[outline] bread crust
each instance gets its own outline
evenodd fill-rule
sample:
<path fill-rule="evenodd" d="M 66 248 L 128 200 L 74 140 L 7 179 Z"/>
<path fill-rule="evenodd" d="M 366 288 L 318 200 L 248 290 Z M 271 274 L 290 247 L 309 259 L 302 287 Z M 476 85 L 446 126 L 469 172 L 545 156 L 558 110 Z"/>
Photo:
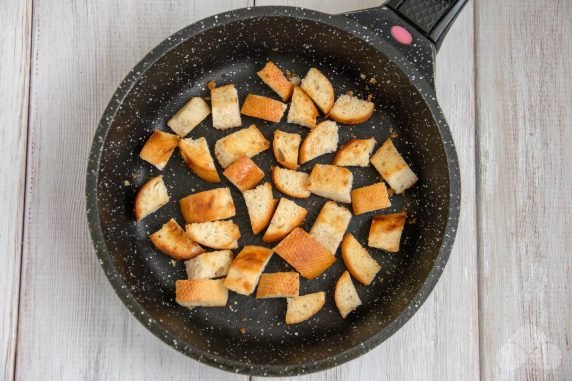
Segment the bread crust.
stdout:
<path fill-rule="evenodd" d="M 243 295 L 250 295 L 254 290 L 257 284 L 261 274 L 266 266 L 272 255 L 272 250 L 261 246 L 246 245 L 234 259 L 224 282 L 224 286 L 230 290 Z"/>
<path fill-rule="evenodd" d="M 192 194 L 184 198 L 179 201 L 181 211 L 184 218 L 187 223 L 207 222 L 226 219 L 235 216 L 236 212 L 233 200 L 229 188 L 218 188 Z"/>
<path fill-rule="evenodd" d="M 254 188 L 264 177 L 264 173 L 250 158 L 243 156 L 227 167 L 223 173 L 241 192 Z"/>
<path fill-rule="evenodd" d="M 352 206 L 354 214 L 357 215 L 365 213 L 390 207 L 391 206 L 386 185 L 382 182 L 381 182 L 353 190 L 351 195 L 352 201 Z"/>
<path fill-rule="evenodd" d="M 346 203 L 351 203 L 351 191 L 353 179 L 352 172 L 347 169 L 347 168 L 330 165 L 316 164 L 313 168 L 310 177 L 310 181 L 309 190 L 316 195 L 336 201 Z"/>
<path fill-rule="evenodd" d="M 188 260 L 204 252 L 203 248 L 188 237 L 185 232 L 173 218 L 163 225 L 161 229 L 150 235 L 150 239 L 156 248 L 160 251 L 176 260 Z"/>
<path fill-rule="evenodd" d="M 279 123 L 282 118 L 287 107 L 287 105 L 279 101 L 266 97 L 253 94 L 248 94 L 241 108 L 241 114 L 261 119 L 275 123 Z"/>
<path fill-rule="evenodd" d="M 293 90 L 293 86 L 291 82 L 285 77 L 283 73 L 272 61 L 268 61 L 262 70 L 258 71 L 257 73 L 264 83 L 267 85 L 276 93 L 281 97 L 283 101 L 287 101 L 291 97 Z"/>
<path fill-rule="evenodd" d="M 163 170 L 171 156 L 179 141 L 179 136 L 155 129 L 144 145 L 140 153 L 140 158 L 152 164 L 160 170 Z"/>
<path fill-rule="evenodd" d="M 299 274 L 296 272 L 277 272 L 275 273 L 265 273 L 261 274 L 258 284 L 256 299 L 273 298 L 294 297 L 299 295 Z"/>
<path fill-rule="evenodd" d="M 195 279 L 191 280 L 176 280 L 176 302 L 181 305 L 188 308 L 201 307 L 222 307 L 226 306 L 228 298 L 228 290 L 223 285 L 224 279 Z"/>

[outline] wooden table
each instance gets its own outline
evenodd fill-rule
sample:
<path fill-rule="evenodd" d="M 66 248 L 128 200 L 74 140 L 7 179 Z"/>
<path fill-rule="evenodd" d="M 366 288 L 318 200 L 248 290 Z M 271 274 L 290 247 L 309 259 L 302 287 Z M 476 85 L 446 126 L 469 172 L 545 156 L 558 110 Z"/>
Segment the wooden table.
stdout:
<path fill-rule="evenodd" d="M 469 3 L 447 37 L 437 59 L 437 93 L 452 130 L 458 149 L 463 182 L 462 212 L 454 250 L 436 289 L 412 320 L 382 345 L 361 358 L 333 369 L 301 378 L 311 380 L 572 380 L 572 94 L 572 2 L 567 0 L 540 1 L 524 0 L 481 0 Z M 86 160 L 97 121 L 119 82 L 145 53 L 173 32 L 204 17 L 235 8 L 273 4 L 298 5 L 333 13 L 375 6 L 379 1 L 312 0 L 302 1 L 244 0 L 181 1 L 173 0 L 1 0 L 0 5 L 0 150 L 2 157 L 0 173 L 0 380 L 205 380 L 248 379 L 207 367 L 182 355 L 162 343 L 133 318 L 114 293 L 99 266 L 88 236 L 83 195 Z"/>

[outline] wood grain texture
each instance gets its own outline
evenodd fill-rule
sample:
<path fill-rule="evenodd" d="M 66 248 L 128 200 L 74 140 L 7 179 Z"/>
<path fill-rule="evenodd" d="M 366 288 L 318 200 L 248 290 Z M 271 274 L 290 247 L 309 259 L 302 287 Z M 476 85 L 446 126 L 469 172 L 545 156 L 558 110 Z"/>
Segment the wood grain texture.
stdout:
<path fill-rule="evenodd" d="M 572 90 L 572 2 L 565 0 L 543 2 L 511 0 L 507 1 L 479 0 L 476 4 L 478 35 L 476 42 L 477 54 L 477 68 L 479 172 L 478 202 L 481 206 L 479 232 L 481 362 L 482 380 L 569 380 L 572 375 L 572 257 L 569 252 L 572 245 Z"/>
<path fill-rule="evenodd" d="M 305 380 L 479 380 L 479 348 L 478 317 L 476 226 L 475 180 L 475 107 L 474 88 L 473 15 L 471 1 L 459 17 L 446 38 L 437 57 L 436 83 L 438 98 L 449 123 L 457 146 L 462 176 L 462 204 L 459 228 L 451 257 L 435 290 L 413 318 L 393 336 L 371 352 L 349 363 L 333 369 L 298 378 Z M 334 1 L 289 1 L 257 0 L 256 5 L 282 4 L 297 5 L 332 13 L 361 9 L 379 5 L 379 1 L 362 0 L 358 2 Z"/>
<path fill-rule="evenodd" d="M 20 279 L 22 227 L 24 208 L 24 199 L 29 93 L 31 19 L 31 1 L 15 0 L 3 0 L 0 4 L 0 120 L 2 124 L 0 128 L 0 151 L 2 159 L 0 165 L 0 346 L 0 380 L 12 380 L 14 371 L 17 335 L 18 307 Z"/>
<path fill-rule="evenodd" d="M 235 379 L 233 375 L 203 365 L 182 355 L 165 345 L 133 318 L 115 294 L 99 266 L 88 235 L 84 200 L 85 168 L 93 134 L 105 106 L 123 77 L 147 52 L 167 36 L 192 22 L 222 11 L 249 5 L 249 1 L 135 1 L 117 0 L 93 1 L 84 0 L 75 2 L 59 1 L 34 1 L 33 63 L 25 234 L 16 379 L 23 380 L 213 380 Z M 13 118 L 13 128 L 18 127 L 17 120 Z"/>

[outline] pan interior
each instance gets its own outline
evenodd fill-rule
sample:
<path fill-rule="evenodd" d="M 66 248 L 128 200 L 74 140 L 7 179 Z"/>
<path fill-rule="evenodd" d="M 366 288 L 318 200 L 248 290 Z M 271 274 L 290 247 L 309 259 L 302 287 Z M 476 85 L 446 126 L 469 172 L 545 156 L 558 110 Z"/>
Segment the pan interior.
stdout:
<path fill-rule="evenodd" d="M 417 308 L 409 303 L 421 289 L 435 263 L 445 231 L 449 205 L 449 182 L 448 167 L 441 137 L 433 116 L 419 93 L 402 72 L 381 52 L 352 34 L 317 21 L 276 16 L 252 18 L 218 25 L 182 42 L 159 59 L 132 88 L 112 121 L 104 140 L 97 182 L 98 212 L 107 251 L 118 275 L 123 279 L 131 295 L 152 317 L 148 325 L 161 324 L 177 339 L 173 345 L 187 353 L 198 350 L 208 357 L 256 366 L 304 364 L 322 360 L 345 352 L 384 330 L 407 308 Z M 406 209 L 409 217 L 402 240 L 402 249 L 397 255 L 369 248 L 370 253 L 383 267 L 372 284 L 365 288 L 353 280 L 364 305 L 346 319 L 342 320 L 333 302 L 334 283 L 345 269 L 339 252 L 334 266 L 315 280 L 301 279 L 301 295 L 325 289 L 327 293 L 326 307 L 309 321 L 291 327 L 284 324 L 286 301 L 282 299 L 261 300 L 230 293 L 227 307 L 186 309 L 174 303 L 174 281 L 186 278 L 183 262 L 175 263 L 152 247 L 148 237 L 172 216 L 183 226 L 178 200 L 191 193 L 218 187 L 230 187 L 237 209 L 236 221 L 242 234 L 239 244 L 263 244 L 260 235 L 253 237 L 242 195 L 224 177 L 221 184 L 207 184 L 188 170 L 176 151 L 163 173 L 171 198 L 169 204 L 139 223 L 135 223 L 132 209 L 136 191 L 151 177 L 160 173 L 137 155 L 153 129 L 169 130 L 165 122 L 192 96 L 209 97 L 207 82 L 213 80 L 219 85 L 235 83 L 241 103 L 248 92 L 279 99 L 256 75 L 268 59 L 302 77 L 310 67 L 317 67 L 329 77 L 338 96 L 349 91 L 364 98 L 371 94 L 377 110 L 369 121 L 359 126 L 340 126 L 340 145 L 352 138 L 376 137 L 378 145 L 390 136 L 420 179 L 416 186 L 402 195 L 392 197 L 392 206 L 385 213 Z M 284 122 L 273 124 L 243 116 L 243 128 L 254 123 L 271 142 L 274 129 L 307 135 L 309 129 Z M 206 137 L 212 152 L 215 140 L 237 130 L 213 130 L 210 116 L 187 137 Z M 365 247 L 372 213 L 353 217 L 348 229 Z M 304 227 L 308 231 L 326 200 L 314 195 L 308 199 L 295 201 L 309 210 Z M 354 169 L 354 189 L 380 180 L 374 167 Z M 270 169 L 275 163 L 270 149 L 253 159 L 266 173 L 265 181 L 270 181 Z M 275 254 L 265 272 L 284 271 L 290 268 Z M 300 167 L 308 173 L 315 163 L 331 163 L 331 153 Z M 282 196 L 274 189 L 275 198 Z"/>

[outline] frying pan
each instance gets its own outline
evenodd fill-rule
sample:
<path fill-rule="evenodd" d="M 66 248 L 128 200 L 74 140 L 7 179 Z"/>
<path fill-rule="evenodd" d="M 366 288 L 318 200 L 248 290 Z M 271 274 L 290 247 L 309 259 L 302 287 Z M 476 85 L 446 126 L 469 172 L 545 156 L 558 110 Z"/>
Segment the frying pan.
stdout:
<path fill-rule="evenodd" d="M 197 360 L 228 371 L 257 375 L 296 375 L 325 369 L 353 359 L 380 344 L 408 321 L 419 308 L 434 287 L 448 259 L 454 239 L 460 208 L 460 174 L 452 137 L 436 99 L 434 87 L 434 57 L 448 27 L 466 1 L 424 0 L 393 0 L 384 6 L 341 15 L 331 15 L 299 8 L 283 7 L 260 7 L 243 9 L 214 16 L 184 28 L 153 49 L 127 76 L 111 99 L 95 134 L 88 165 L 86 187 L 87 213 L 91 236 L 102 267 L 124 304 L 152 333 L 177 350 Z M 371 94 L 377 109 L 372 118 L 361 126 L 340 126 L 340 144 L 354 137 L 375 137 L 379 144 L 392 135 L 397 147 L 421 180 L 403 195 L 393 196 L 390 211 L 408 210 L 408 221 L 403 234 L 400 253 L 395 254 L 368 249 L 383 268 L 368 288 L 355 283 L 363 305 L 343 320 L 333 303 L 334 284 L 345 268 L 339 254 L 335 265 L 315 280 L 301 280 L 301 294 L 326 290 L 327 304 L 317 315 L 302 324 L 284 325 L 285 299 L 260 300 L 231 293 L 227 308 L 184 308 L 174 303 L 175 280 L 186 278 L 184 266 L 157 252 L 147 238 L 172 216 L 183 224 L 177 201 L 191 193 L 220 186 L 230 186 L 237 209 L 235 220 L 242 234 L 239 244 L 263 244 L 259 236 L 253 236 L 241 194 L 225 178 L 220 185 L 208 184 L 190 172 L 176 152 L 163 172 L 171 198 L 169 204 L 137 224 L 133 217 L 133 202 L 138 188 L 159 171 L 137 157 L 142 145 L 154 129 L 168 130 L 165 123 L 191 96 L 208 96 L 207 81 L 236 84 L 241 102 L 248 92 L 277 98 L 255 75 L 268 59 L 302 77 L 310 67 L 317 67 L 332 81 L 337 96 L 350 90 L 363 99 Z M 243 116 L 243 127 L 255 123 L 270 142 L 275 128 L 306 135 L 308 129 L 283 122 L 276 125 Z M 365 245 L 373 213 L 353 217 L 348 229 Z M 308 231 L 326 199 L 315 196 L 296 202 L 309 210 L 304 227 Z M 189 136 L 205 136 L 211 148 L 216 140 L 232 132 L 212 129 L 210 117 Z M 374 168 L 354 168 L 354 189 L 380 180 Z M 274 162 L 270 150 L 253 158 L 267 174 Z M 289 267 L 275 254 L 265 272 L 284 271 Z M 333 155 L 325 155 L 299 168 L 307 173 L 315 163 L 330 163 Z"/>

